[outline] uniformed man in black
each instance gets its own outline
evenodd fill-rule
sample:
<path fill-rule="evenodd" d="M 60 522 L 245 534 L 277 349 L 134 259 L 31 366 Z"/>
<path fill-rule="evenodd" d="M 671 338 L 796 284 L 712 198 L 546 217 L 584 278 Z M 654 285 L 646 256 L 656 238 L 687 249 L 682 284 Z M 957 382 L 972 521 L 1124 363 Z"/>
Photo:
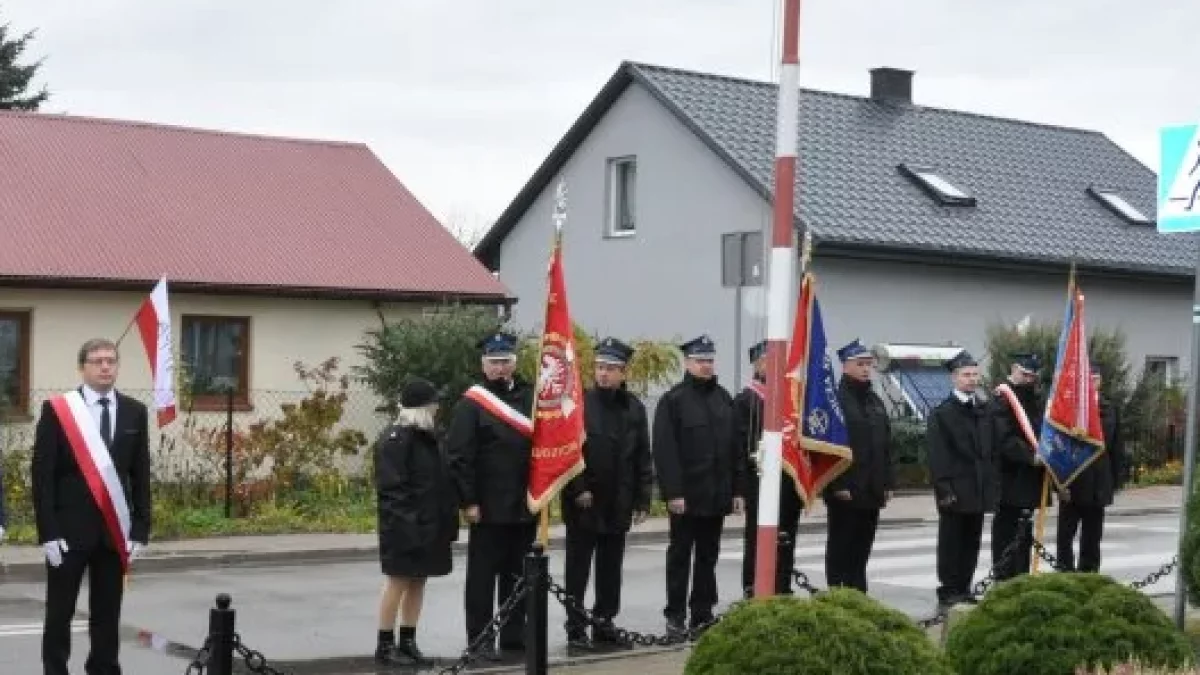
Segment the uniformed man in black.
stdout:
<path fill-rule="evenodd" d="M 481 340 L 483 381 L 467 391 L 453 409 L 446 441 L 448 458 L 469 527 L 465 592 L 465 616 L 468 645 L 484 630 L 501 603 L 508 598 L 514 587 L 513 575 L 521 574 L 524 556 L 530 551 L 537 525 L 526 504 L 531 445 L 527 427 L 523 432 L 512 418 L 528 423 L 534 400 L 534 389 L 515 375 L 517 339 L 511 335 L 499 332 Z M 525 604 L 519 602 L 499 636 L 501 650 L 524 650 Z M 494 644 L 484 644 L 478 654 L 489 660 L 499 660 Z"/>
<path fill-rule="evenodd" d="M 739 456 L 744 465 L 743 473 L 746 477 L 745 492 L 746 497 L 742 581 L 745 597 L 753 597 L 756 560 L 759 471 L 759 444 L 762 436 L 766 380 L 765 361 L 766 341 L 761 341 L 747 351 L 753 368 L 753 379 L 734 399 L 734 430 Z M 794 566 L 794 553 L 801 503 L 791 478 L 782 474 L 780 488 L 775 593 L 781 595 L 791 594 L 791 572 Z"/>
<path fill-rule="evenodd" d="M 988 405 L 977 393 L 980 376 L 977 362 L 965 350 L 946 363 L 952 378 L 953 390 L 949 397 L 931 411 L 928 417 L 926 435 L 928 466 L 939 516 L 937 551 L 937 572 L 940 585 L 937 590 L 939 605 L 946 607 L 959 603 L 974 603 L 971 585 L 978 561 L 985 512 L 994 511 L 997 495 L 997 477 L 992 453 L 993 433 Z"/>
<path fill-rule="evenodd" d="M 684 621 L 690 609 L 690 627 L 699 628 L 711 623 L 718 598 L 715 571 L 720 551 L 720 540 L 725 516 L 732 512 L 740 514 L 744 506 L 744 462 L 739 461 L 733 426 L 732 396 L 718 382 L 714 372 L 715 344 L 706 334 L 681 345 L 687 371 L 683 380 L 662 396 L 656 409 L 653 432 L 653 454 L 662 498 L 668 503 L 670 541 L 666 554 L 667 603 L 664 610 L 668 633 L 676 635 L 686 632 Z M 689 577 L 693 579 L 690 598 L 688 594 Z"/>
<path fill-rule="evenodd" d="M 1023 413 L 1036 440 L 1041 431 L 1045 402 L 1038 392 L 1038 374 L 1041 364 L 1037 356 L 1030 354 L 1016 354 L 1011 357 L 1010 374 L 1005 384 L 1015 393 L 1021 408 L 1020 414 L 1011 406 L 1007 398 L 997 392 L 993 399 L 996 459 L 1000 483 L 999 501 L 992 523 L 992 562 L 997 580 L 1006 580 L 1030 570 L 1033 534 L 1032 518 L 1040 503 L 1045 470 L 1044 465 L 1035 445 L 1031 445 L 1019 420 Z M 1007 558 L 1003 555 L 1015 541 L 1015 547 Z"/>
<path fill-rule="evenodd" d="M 603 621 L 605 625 L 593 627 L 593 640 L 599 644 L 613 645 L 618 642 L 613 622 L 620 609 L 623 562 L 627 532 L 646 518 L 652 497 L 653 475 L 647 414 L 644 405 L 625 385 L 626 369 L 635 349 L 610 336 L 599 343 L 595 351 L 595 386 L 585 393 L 584 404 L 586 435 L 583 451 L 586 470 L 564 487 L 562 498 L 563 519 L 566 527 L 565 584 L 567 593 L 583 604 L 594 554 L 596 580 L 592 616 Z M 568 647 L 588 649 L 592 646 L 586 631 L 586 617 L 567 617 Z"/>
<path fill-rule="evenodd" d="M 836 352 L 844 367 L 838 390 L 838 399 L 845 416 L 853 462 L 846 471 L 832 481 L 823 492 L 827 512 L 826 577 L 829 585 L 855 588 L 864 593 L 868 590 L 866 570 L 878 526 L 881 511 L 891 499 L 895 482 L 891 451 L 890 422 L 884 403 L 872 389 L 873 356 L 857 338 Z"/>
<path fill-rule="evenodd" d="M 1113 503 L 1116 491 L 1122 483 L 1128 461 L 1125 451 L 1118 407 L 1103 389 L 1103 374 L 1096 363 L 1092 363 L 1092 377 L 1100 399 L 1100 414 L 1104 433 L 1105 451 L 1070 483 L 1065 494 L 1059 492 L 1060 500 L 1057 530 L 1057 558 L 1060 571 L 1096 572 L 1100 569 L 1101 556 L 1100 545 L 1103 534 L 1105 508 Z M 1078 567 L 1075 566 L 1074 538 L 1080 532 Z"/>

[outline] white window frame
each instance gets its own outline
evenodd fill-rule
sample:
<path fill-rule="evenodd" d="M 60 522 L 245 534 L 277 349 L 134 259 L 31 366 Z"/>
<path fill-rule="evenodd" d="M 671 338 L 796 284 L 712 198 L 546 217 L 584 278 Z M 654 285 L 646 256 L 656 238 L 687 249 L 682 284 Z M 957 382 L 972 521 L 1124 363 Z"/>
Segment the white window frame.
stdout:
<path fill-rule="evenodd" d="M 1179 381 L 1179 358 L 1173 356 L 1151 355 L 1147 355 L 1144 360 L 1144 373 L 1149 373 L 1153 364 L 1162 364 L 1162 368 L 1165 377 L 1164 382 L 1167 386 L 1173 385 Z"/>
<path fill-rule="evenodd" d="M 626 238 L 635 236 L 637 232 L 637 157 L 631 155 L 608 159 L 607 165 L 607 181 L 606 236 L 614 238 Z M 623 184 L 621 180 L 622 168 L 631 166 L 634 170 L 632 197 L 632 215 L 633 225 L 632 229 L 623 229 L 618 227 L 619 214 L 623 211 L 622 207 L 628 200 L 623 189 Z"/>

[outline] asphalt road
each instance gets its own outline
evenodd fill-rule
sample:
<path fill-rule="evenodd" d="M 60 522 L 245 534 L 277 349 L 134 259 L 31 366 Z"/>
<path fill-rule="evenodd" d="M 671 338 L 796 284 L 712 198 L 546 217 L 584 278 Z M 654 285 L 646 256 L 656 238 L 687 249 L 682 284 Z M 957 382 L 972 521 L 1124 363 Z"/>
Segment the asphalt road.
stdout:
<path fill-rule="evenodd" d="M 125 605 L 123 663 L 127 675 L 166 675 L 184 672 L 188 662 L 170 654 L 176 645 L 199 647 L 207 630 L 208 612 L 217 593 L 230 593 L 237 613 L 237 627 L 246 645 L 262 652 L 270 662 L 299 672 L 322 673 L 360 672 L 373 650 L 381 578 L 376 564 L 359 562 L 289 566 L 228 568 L 136 575 L 132 579 Z M 915 617 L 931 616 L 934 610 L 935 526 L 881 529 L 869 569 L 872 596 Z M 1110 517 L 1103 547 L 1103 570 L 1124 581 L 1144 577 L 1175 555 L 1177 516 Z M 0 584 L 0 673 L 38 673 L 42 585 L 34 583 Z M 622 613 L 617 623 L 634 630 L 662 633 L 665 544 L 630 545 L 626 560 Z M 453 575 L 430 581 L 418 638 L 426 652 L 439 657 L 456 657 L 465 646 L 462 613 L 463 560 L 458 559 Z M 725 539 L 718 572 L 722 608 L 739 596 L 741 537 Z M 823 588 L 823 535 L 801 535 L 797 565 Z M 551 659 L 565 655 L 564 612 L 551 597 L 550 623 Z M 73 662 L 81 667 L 87 651 L 86 616 L 75 634 Z M 1169 575 L 1145 590 L 1151 594 L 1173 593 L 1175 575 Z M 551 551 L 551 573 L 562 581 L 562 552 Z M 986 532 L 977 579 L 985 574 L 990 562 Z M 1054 519 L 1047 522 L 1046 539 L 1053 542 Z M 81 596 L 80 609 L 86 609 L 86 596 Z"/>

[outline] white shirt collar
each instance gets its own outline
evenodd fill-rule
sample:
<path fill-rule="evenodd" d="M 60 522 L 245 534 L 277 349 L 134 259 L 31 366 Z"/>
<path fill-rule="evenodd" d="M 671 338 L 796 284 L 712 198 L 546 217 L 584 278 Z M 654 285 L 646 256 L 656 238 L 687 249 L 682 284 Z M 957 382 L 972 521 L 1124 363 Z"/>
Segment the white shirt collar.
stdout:
<path fill-rule="evenodd" d="M 953 392 L 956 397 L 960 402 L 965 403 L 970 401 L 974 398 L 970 395 L 955 389 L 954 389 Z"/>
<path fill-rule="evenodd" d="M 116 397 L 115 390 L 110 390 L 107 394 L 103 395 L 97 392 L 89 386 L 85 384 L 81 386 L 82 394 L 86 404 L 90 406 L 96 405 L 98 401 L 102 396 L 107 397 L 111 404 L 115 402 Z"/>

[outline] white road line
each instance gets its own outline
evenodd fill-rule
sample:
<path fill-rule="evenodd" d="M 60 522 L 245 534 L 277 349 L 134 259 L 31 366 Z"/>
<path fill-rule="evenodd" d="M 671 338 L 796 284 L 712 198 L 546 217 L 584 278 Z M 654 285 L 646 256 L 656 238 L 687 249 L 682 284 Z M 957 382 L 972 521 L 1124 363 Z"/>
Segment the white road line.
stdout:
<path fill-rule="evenodd" d="M 39 636 L 43 633 L 43 627 L 42 623 L 27 623 L 25 624 L 0 624 L 0 638 L 8 637 Z M 77 620 L 72 622 L 71 627 L 71 631 L 76 633 L 88 631 L 88 623 L 84 620 Z"/>

